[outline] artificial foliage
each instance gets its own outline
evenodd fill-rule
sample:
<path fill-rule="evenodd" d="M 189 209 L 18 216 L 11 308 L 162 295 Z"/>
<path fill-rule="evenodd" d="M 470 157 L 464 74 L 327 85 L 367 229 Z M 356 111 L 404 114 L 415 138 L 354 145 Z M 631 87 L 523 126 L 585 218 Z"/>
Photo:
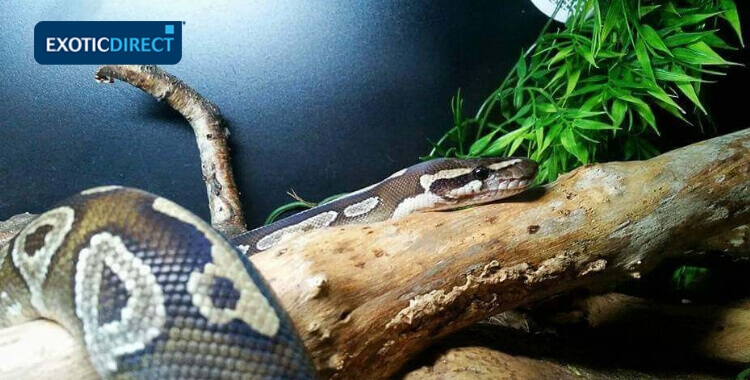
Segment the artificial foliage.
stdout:
<path fill-rule="evenodd" d="M 586 163 L 613 160 L 646 159 L 659 153 L 649 140 L 660 133 L 654 109 L 662 109 L 686 125 L 698 123 L 707 112 L 699 97 L 702 86 L 720 76 L 727 67 L 735 64 L 722 57 L 722 52 L 744 45 L 737 8 L 733 0 L 614 0 L 610 1 L 588 0 L 579 2 L 578 12 L 561 28 L 549 22 L 534 45 L 523 54 L 505 80 L 483 103 L 474 116 L 467 116 L 460 93 L 451 102 L 455 125 L 434 146 L 427 158 L 526 155 L 540 163 L 540 182 L 553 181 L 560 174 Z M 720 28 L 733 29 L 736 41 L 728 42 L 720 37 Z"/>
<path fill-rule="evenodd" d="M 660 153 L 648 139 L 660 135 L 654 108 L 663 109 L 690 127 L 709 114 L 700 99 L 701 87 L 725 74 L 721 71 L 735 64 L 723 58 L 722 53 L 743 45 L 739 15 L 734 0 L 679 0 L 669 1 L 647 0 L 582 0 L 577 3 L 578 11 L 564 26 L 559 26 L 550 19 L 533 46 L 524 52 L 500 85 L 482 104 L 473 116 L 467 115 L 460 92 L 450 101 L 454 124 L 433 146 L 431 152 L 422 158 L 502 156 L 525 155 L 540 163 L 538 182 L 551 182 L 559 175 L 583 164 L 613 160 L 648 159 Z M 266 220 L 267 225 L 288 212 L 317 206 L 292 194 L 296 200 L 273 211 Z M 726 42 L 719 34 L 728 27 L 736 37 L 734 42 Z M 341 196 L 337 195 L 325 199 L 321 204 Z"/>

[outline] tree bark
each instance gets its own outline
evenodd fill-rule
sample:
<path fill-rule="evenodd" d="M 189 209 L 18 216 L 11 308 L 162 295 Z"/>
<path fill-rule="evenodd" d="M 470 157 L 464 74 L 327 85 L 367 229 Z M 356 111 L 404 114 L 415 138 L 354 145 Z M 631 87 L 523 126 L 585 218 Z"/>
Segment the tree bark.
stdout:
<path fill-rule="evenodd" d="M 419 351 L 451 333 L 497 313 L 579 287 L 614 283 L 647 271 L 667 256 L 696 254 L 689 249 L 708 238 L 750 222 L 750 129 L 685 147 L 644 162 L 612 163 L 586 166 L 560 178 L 557 182 L 509 201 L 452 212 L 422 213 L 399 220 L 368 225 L 346 226 L 311 232 L 251 258 L 293 319 L 322 377 L 336 378 L 385 378 L 392 375 Z"/>
<path fill-rule="evenodd" d="M 341 378 L 389 377 L 418 351 L 450 333 L 500 312 L 584 285 L 614 283 L 628 277 L 638 277 L 667 256 L 681 254 L 704 239 L 750 221 L 750 129 L 673 151 L 648 161 L 593 165 L 578 169 L 537 192 L 529 192 L 514 202 L 498 203 L 455 212 L 418 214 L 404 219 L 365 226 L 348 226 L 311 233 L 251 258 L 271 284 L 298 327 L 322 376 Z"/>
<path fill-rule="evenodd" d="M 153 96 L 159 101 L 164 100 L 187 119 L 193 129 L 200 155 L 203 178 L 207 190 L 212 226 L 218 231 L 230 237 L 247 231 L 237 188 L 231 166 L 229 148 L 227 139 L 229 132 L 217 106 L 179 79 L 155 66 L 113 65 L 100 67 L 95 74 L 98 81 L 111 83 L 118 79 L 130 84 Z"/>

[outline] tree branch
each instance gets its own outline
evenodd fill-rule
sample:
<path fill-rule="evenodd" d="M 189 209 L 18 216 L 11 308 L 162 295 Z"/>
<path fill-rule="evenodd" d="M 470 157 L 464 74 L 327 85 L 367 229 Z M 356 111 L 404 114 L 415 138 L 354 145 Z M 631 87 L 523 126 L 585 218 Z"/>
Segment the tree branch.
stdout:
<path fill-rule="evenodd" d="M 497 313 L 584 285 L 616 282 L 649 270 L 666 256 L 680 254 L 707 237 L 750 222 L 750 129 L 683 148 L 644 162 L 611 163 L 585 167 L 570 173 L 549 186 L 535 199 L 528 193 L 524 202 L 498 203 L 450 213 L 423 213 L 400 220 L 365 226 L 349 226 L 313 232 L 251 258 L 271 284 L 300 331 L 322 376 L 346 378 L 388 377 L 418 351 L 444 336 Z"/>
<path fill-rule="evenodd" d="M 236 184 L 233 176 L 227 139 L 229 132 L 218 108 L 181 80 L 155 66 L 141 66 L 123 65 L 121 66 L 103 66 L 96 73 L 97 81 L 113 83 L 115 78 L 124 81 L 155 97 L 159 101 L 164 100 L 187 119 L 193 129 L 200 154 L 202 172 L 208 195 L 212 227 L 230 237 L 247 231 Z"/>
<path fill-rule="evenodd" d="M 454 212 L 422 213 L 399 220 L 367 225 L 351 225 L 311 232 L 250 258 L 271 285 L 298 328 L 322 377 L 342 378 L 385 378 L 392 375 L 419 351 L 443 337 L 494 314 L 579 287 L 614 283 L 649 270 L 667 256 L 696 254 L 689 249 L 705 239 L 750 222 L 750 129 L 685 147 L 647 161 L 592 165 L 576 170 L 543 189 L 529 192 L 513 201 L 482 206 Z"/>

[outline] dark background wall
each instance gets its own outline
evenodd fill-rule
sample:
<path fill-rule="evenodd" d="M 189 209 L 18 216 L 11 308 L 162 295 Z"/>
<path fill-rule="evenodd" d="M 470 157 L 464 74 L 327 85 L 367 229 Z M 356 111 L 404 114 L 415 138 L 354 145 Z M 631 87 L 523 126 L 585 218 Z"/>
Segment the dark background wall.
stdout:
<path fill-rule="evenodd" d="M 218 105 L 230 123 L 235 170 L 250 226 L 257 226 L 272 209 L 290 200 L 285 193 L 292 188 L 311 201 L 364 186 L 414 162 L 430 148 L 426 139 L 437 139 L 451 124 L 449 101 L 460 86 L 467 99 L 467 110 L 471 110 L 498 85 L 525 46 L 533 41 L 546 19 L 526 0 L 464 1 L 323 1 L 153 1 L 103 2 L 90 0 L 40 1 L 3 0 L 0 7 L 0 221 L 22 211 L 40 212 L 68 195 L 96 185 L 117 184 L 141 188 L 171 198 L 205 218 L 209 217 L 196 147 L 189 127 L 175 112 L 125 83 L 106 87 L 93 82 L 93 66 L 40 66 L 33 59 L 33 26 L 40 20 L 185 20 L 183 60 L 177 65 L 165 68 L 185 80 Z M 709 101 L 720 131 L 750 126 L 747 95 L 750 79 L 747 69 L 738 68 L 708 90 Z M 684 128 L 665 131 L 678 141 L 695 132 Z M 736 61 L 750 63 L 746 50 L 733 55 Z M 741 4 L 746 29 L 750 29 L 748 5 Z"/>

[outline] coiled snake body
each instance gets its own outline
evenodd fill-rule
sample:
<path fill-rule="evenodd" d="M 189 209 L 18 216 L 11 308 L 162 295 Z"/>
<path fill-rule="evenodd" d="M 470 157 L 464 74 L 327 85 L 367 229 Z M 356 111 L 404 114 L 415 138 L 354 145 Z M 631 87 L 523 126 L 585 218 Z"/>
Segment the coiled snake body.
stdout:
<path fill-rule="evenodd" d="M 315 378 L 315 371 L 293 324 L 246 256 L 269 248 L 307 230 L 351 223 L 366 223 L 404 216 L 416 211 L 448 209 L 500 199 L 523 191 L 536 174 L 536 163 L 525 158 L 468 160 L 448 159 L 430 161 L 403 170 L 381 182 L 340 199 L 236 237 L 231 244 L 205 222 L 169 200 L 137 190 L 111 186 L 86 190 L 43 214 L 22 229 L 6 246 L 0 246 L 0 328 L 43 317 L 57 322 L 80 339 L 101 378 L 180 379 Z"/>

